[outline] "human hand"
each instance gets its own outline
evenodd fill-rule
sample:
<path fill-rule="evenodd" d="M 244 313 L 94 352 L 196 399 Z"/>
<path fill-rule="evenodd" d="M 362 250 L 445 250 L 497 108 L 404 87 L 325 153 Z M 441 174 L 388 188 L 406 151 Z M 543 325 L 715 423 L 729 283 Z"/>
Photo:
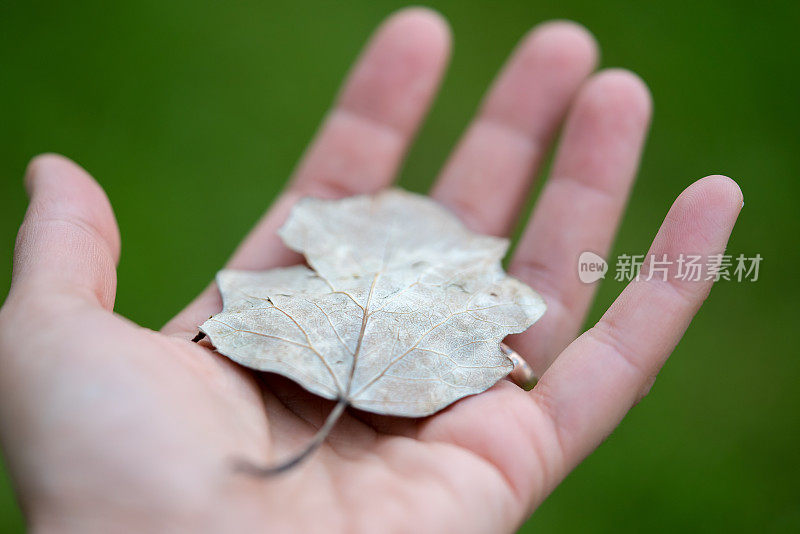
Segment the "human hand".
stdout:
<path fill-rule="evenodd" d="M 512 532 L 556 486 L 613 429 L 645 392 L 709 291 L 711 282 L 640 280 L 632 282 L 597 324 L 575 340 L 592 297 L 594 287 L 578 282 L 576 260 L 581 251 L 608 252 L 634 176 L 650 113 L 649 93 L 640 80 L 626 71 L 612 70 L 591 75 L 598 52 L 588 32 L 571 23 L 553 21 L 537 28 L 521 42 L 433 187 L 432 196 L 459 215 L 472 230 L 506 236 L 519 215 L 527 190 L 561 120 L 567 118 L 552 171 L 508 270 L 544 295 L 549 311 L 530 331 L 507 340 L 543 377 L 531 393 L 505 381 L 482 394 L 461 401 L 425 420 L 392 419 L 349 410 L 314 458 L 280 478 L 259 479 L 231 471 L 229 458 L 262 459 L 264 464 L 287 457 L 308 441 L 333 405 L 281 377 L 250 372 L 191 340 L 201 322 L 222 307 L 213 285 L 157 333 L 112 313 L 120 239 L 111 208 L 100 187 L 81 169 L 61 156 L 40 156 L 31 163 L 25 180 L 32 200 L 19 234 L 11 292 L 0 314 L 0 440 L 31 530 L 75 531 L 478 532 Z M 390 184 L 410 140 L 432 96 L 446 60 L 449 38 L 445 23 L 427 10 L 409 9 L 392 16 L 373 38 L 283 195 L 233 255 L 227 267 L 259 270 L 300 261 L 275 235 L 293 202 L 305 195 L 336 197 L 378 190 Z M 743 201 L 737 185 L 725 177 L 709 177 L 692 184 L 674 203 L 648 254 L 721 254 Z"/>

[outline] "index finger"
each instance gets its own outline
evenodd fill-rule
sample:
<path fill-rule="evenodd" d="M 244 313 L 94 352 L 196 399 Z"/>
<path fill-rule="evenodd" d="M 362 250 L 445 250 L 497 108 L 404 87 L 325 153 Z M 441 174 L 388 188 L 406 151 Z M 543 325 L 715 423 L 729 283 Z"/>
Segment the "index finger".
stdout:
<path fill-rule="evenodd" d="M 295 201 L 304 196 L 339 197 L 381 190 L 392 182 L 408 146 L 438 86 L 449 52 L 449 30 L 444 20 L 432 10 L 411 7 L 398 12 L 381 25 L 352 70 L 335 104 L 299 165 L 287 189 L 239 246 L 226 267 L 241 269 L 261 269 L 298 263 L 302 258 L 284 246 L 277 233 Z M 164 327 L 164 333 L 192 336 L 201 322 L 221 308 L 221 300 L 213 282 L 199 297 Z"/>

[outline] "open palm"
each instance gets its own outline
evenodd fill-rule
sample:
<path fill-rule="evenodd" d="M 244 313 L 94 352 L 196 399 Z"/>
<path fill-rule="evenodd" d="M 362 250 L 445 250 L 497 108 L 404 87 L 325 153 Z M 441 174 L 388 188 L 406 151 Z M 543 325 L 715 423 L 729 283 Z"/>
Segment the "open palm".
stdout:
<path fill-rule="evenodd" d="M 506 381 L 424 420 L 382 417 L 349 410 L 316 456 L 292 472 L 265 480 L 231 470 L 231 458 L 246 458 L 266 464 L 286 457 L 305 445 L 333 406 L 282 377 L 249 372 L 191 340 L 201 322 L 222 307 L 216 287 L 209 288 L 158 334 L 112 313 L 120 239 L 111 208 L 100 187 L 79 167 L 58 155 L 39 156 L 31 164 L 25 181 L 32 199 L 18 238 L 12 289 L 0 315 L 0 437 L 23 508 L 33 530 L 281 532 L 506 532 L 514 530 L 572 469 L 601 442 L 645 392 L 707 294 L 711 283 L 642 277 L 629 285 L 599 323 L 576 339 L 594 290 L 577 279 L 576 262 L 581 251 L 608 252 L 633 179 L 650 115 L 649 91 L 635 75 L 618 69 L 592 74 L 598 52 L 591 36 L 576 24 L 552 21 L 528 34 L 503 70 L 433 188 L 432 196 L 459 215 L 473 231 L 505 236 L 514 225 L 537 170 L 557 128 L 566 119 L 554 166 L 508 270 L 544 295 L 549 311 L 531 330 L 508 341 L 543 377 L 531 393 Z M 228 267 L 259 270 L 300 261 L 275 235 L 295 200 L 306 195 L 333 197 L 375 191 L 389 185 L 436 88 L 448 54 L 449 36 L 443 20 L 427 10 L 409 9 L 392 16 L 375 34 L 283 195 L 233 255 Z M 717 175 L 695 182 L 674 203 L 648 254 L 721 254 L 743 201 L 733 181 Z"/>

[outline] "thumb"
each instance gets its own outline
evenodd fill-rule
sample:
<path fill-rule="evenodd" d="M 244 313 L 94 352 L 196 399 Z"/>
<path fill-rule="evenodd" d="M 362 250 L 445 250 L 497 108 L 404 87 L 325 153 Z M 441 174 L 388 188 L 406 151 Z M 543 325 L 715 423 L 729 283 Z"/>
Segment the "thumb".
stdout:
<path fill-rule="evenodd" d="M 67 158 L 52 153 L 35 157 L 29 165 L 25 177 L 25 186 L 31 198 L 29 206 L 18 234 L 15 249 L 11 296 L 29 292 L 57 292 L 99 305 L 109 310 L 113 308 L 116 286 L 116 270 L 120 249 L 119 232 L 110 203 L 101 187 L 79 166 Z"/>

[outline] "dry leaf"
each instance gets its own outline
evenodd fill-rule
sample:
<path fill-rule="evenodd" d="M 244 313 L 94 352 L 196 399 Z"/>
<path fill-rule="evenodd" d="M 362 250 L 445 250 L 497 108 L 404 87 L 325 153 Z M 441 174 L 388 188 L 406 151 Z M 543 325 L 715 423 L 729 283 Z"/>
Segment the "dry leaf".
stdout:
<path fill-rule="evenodd" d="M 506 335 L 523 331 L 543 315 L 545 303 L 533 290 L 503 272 L 500 261 L 508 246 L 508 240 L 470 233 L 456 218 L 426 197 L 391 189 L 375 196 L 359 196 L 336 201 L 307 198 L 299 202 L 279 234 L 289 247 L 304 254 L 312 270 L 303 265 L 260 272 L 222 270 L 217 277 L 225 308 L 201 326 L 217 350 L 245 367 L 284 374 L 315 394 L 331 399 L 345 398 L 350 406 L 377 413 L 413 417 L 430 415 L 464 396 L 484 391 L 512 370 L 512 363 L 498 346 Z"/>
<path fill-rule="evenodd" d="M 504 336 L 525 330 L 544 313 L 545 303 L 531 288 L 504 273 L 500 261 L 508 248 L 508 240 L 471 233 L 452 215 L 429 198 L 395 189 L 372 196 L 358 196 L 335 201 L 307 198 L 299 201 L 279 233 L 287 246 L 305 255 L 308 265 L 254 272 L 223 270 L 216 276 L 225 309 L 200 326 L 218 351 L 246 367 L 285 375 L 315 394 L 361 409 L 381 414 L 414 417 L 430 415 L 462 397 L 484 391 L 510 372 L 514 366 L 499 346 Z"/>

